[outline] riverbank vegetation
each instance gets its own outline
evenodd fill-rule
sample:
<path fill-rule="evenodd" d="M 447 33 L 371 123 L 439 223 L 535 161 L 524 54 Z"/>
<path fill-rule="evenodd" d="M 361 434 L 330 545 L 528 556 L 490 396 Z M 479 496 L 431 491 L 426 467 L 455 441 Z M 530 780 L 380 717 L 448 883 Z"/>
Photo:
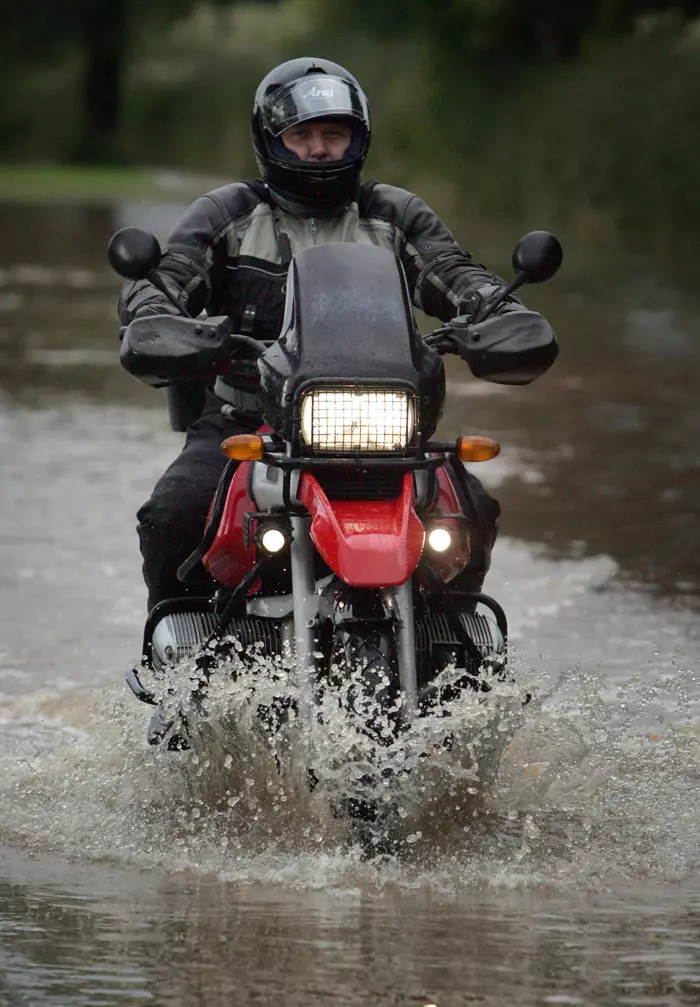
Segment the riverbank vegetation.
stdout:
<path fill-rule="evenodd" d="M 196 198 L 203 190 L 225 182 L 223 178 L 173 170 L 102 166 L 54 165 L 15 165 L 0 165 L 0 200 L 16 202 L 79 202 L 84 204 L 97 203 L 102 204 L 127 199 L 149 200 L 157 202 L 181 202 Z"/>
<path fill-rule="evenodd" d="M 340 7 L 332 0 L 198 4 L 183 0 L 159 0 L 160 16 L 132 25 L 107 159 L 130 165 L 166 165 L 216 176 L 245 177 L 255 173 L 248 137 L 249 107 L 258 78 L 277 60 L 316 51 L 345 63 L 360 77 L 371 97 L 376 131 L 367 174 L 416 187 L 444 213 L 455 208 L 545 226 L 574 228 L 591 239 L 609 231 L 625 235 L 662 258 L 679 249 L 685 256 L 700 244 L 700 202 L 696 177 L 700 151 L 700 3 L 695 0 L 595 0 L 567 5 L 545 0 L 399 0 L 348 0 Z M 85 87 L 86 56 L 77 33 L 55 46 L 33 42 L 0 78 L 0 161 L 64 163 L 89 152 L 81 96 Z M 77 8 L 101 9 L 105 0 L 81 0 Z M 95 145 L 95 159 L 107 156 L 105 145 Z M 119 10 L 128 15 L 129 0 L 120 0 Z"/>

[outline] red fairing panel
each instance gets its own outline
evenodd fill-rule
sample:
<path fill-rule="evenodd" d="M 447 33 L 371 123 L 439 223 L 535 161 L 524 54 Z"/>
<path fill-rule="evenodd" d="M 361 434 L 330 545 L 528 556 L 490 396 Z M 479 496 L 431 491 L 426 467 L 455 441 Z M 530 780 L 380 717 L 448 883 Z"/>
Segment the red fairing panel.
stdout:
<path fill-rule="evenodd" d="M 251 542 L 246 550 L 243 540 L 243 514 L 257 509 L 250 498 L 247 490 L 250 462 L 245 462 L 238 465 L 230 485 L 220 525 L 214 542 L 202 560 L 203 566 L 217 581 L 227 587 L 235 587 L 255 562 L 255 544 Z"/>
<path fill-rule="evenodd" d="M 425 534 L 424 529 L 413 508 L 413 477 L 411 473 L 404 474 L 402 493 L 397 499 L 388 501 L 329 501 L 317 480 L 307 472 L 301 474 L 297 496 L 312 515 L 311 537 L 316 548 L 328 566 L 348 584 L 357 587 L 386 587 L 402 585 L 413 573 L 422 553 Z"/>
<path fill-rule="evenodd" d="M 461 548 L 448 549 L 445 553 L 431 553 L 430 564 L 446 584 L 462 572 L 467 565 L 470 557 L 470 547 L 469 536 L 465 529 L 456 522 L 448 520 L 441 522 L 454 533 L 456 541 L 460 542 Z M 439 490 L 439 494 L 436 508 L 431 515 L 437 518 L 442 514 L 453 514 L 462 512 L 462 507 L 448 470 L 441 467 L 436 472 Z"/>

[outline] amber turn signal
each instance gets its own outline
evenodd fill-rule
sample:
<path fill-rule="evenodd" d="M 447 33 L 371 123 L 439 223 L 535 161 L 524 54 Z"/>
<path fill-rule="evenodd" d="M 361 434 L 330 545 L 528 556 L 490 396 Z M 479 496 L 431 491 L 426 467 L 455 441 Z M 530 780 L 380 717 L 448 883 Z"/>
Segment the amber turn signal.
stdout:
<path fill-rule="evenodd" d="M 457 443 L 457 454 L 461 461 L 466 462 L 478 462 L 491 460 L 499 454 L 501 449 L 499 443 L 489 438 L 478 436 L 467 436 L 458 438 Z"/>
<path fill-rule="evenodd" d="M 263 459 L 265 447 L 263 439 L 259 435 L 249 434 L 231 436 L 222 442 L 222 451 L 228 458 L 239 461 L 259 461 Z"/>

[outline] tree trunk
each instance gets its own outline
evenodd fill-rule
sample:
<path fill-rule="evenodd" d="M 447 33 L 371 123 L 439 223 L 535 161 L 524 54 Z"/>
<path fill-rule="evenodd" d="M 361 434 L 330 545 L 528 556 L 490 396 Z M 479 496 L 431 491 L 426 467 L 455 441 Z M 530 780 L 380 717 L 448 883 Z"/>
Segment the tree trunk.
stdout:
<path fill-rule="evenodd" d="M 123 82 L 128 43 L 128 16 L 129 0 L 84 0 L 80 35 L 84 59 L 82 85 L 83 125 L 75 152 L 75 160 L 87 163 L 115 163 L 120 161 L 120 132 Z"/>

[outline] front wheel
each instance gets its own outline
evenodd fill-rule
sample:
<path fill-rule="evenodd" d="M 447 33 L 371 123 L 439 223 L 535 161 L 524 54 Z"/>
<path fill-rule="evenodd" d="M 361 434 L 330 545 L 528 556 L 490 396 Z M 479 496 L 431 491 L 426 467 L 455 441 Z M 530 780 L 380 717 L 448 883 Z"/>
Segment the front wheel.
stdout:
<path fill-rule="evenodd" d="M 348 822 L 352 841 L 359 845 L 364 855 L 370 857 L 393 850 L 393 810 L 377 797 L 385 788 L 387 768 L 380 768 L 381 754 L 395 740 L 399 727 L 398 714 L 398 677 L 396 673 L 394 639 L 390 632 L 372 625 L 356 625 L 335 628 L 331 649 L 327 685 L 337 698 L 338 704 L 358 735 L 360 758 L 374 768 L 368 770 L 355 783 L 352 794 L 337 797 L 332 803 L 333 813 Z"/>
<path fill-rule="evenodd" d="M 335 630 L 331 650 L 328 684 L 338 695 L 340 704 L 350 716 L 356 729 L 377 743 L 388 747 L 396 736 L 398 691 L 394 657 L 394 644 L 391 634 L 381 629 L 369 627 L 365 628 L 354 627 L 347 629 L 341 627 Z"/>

